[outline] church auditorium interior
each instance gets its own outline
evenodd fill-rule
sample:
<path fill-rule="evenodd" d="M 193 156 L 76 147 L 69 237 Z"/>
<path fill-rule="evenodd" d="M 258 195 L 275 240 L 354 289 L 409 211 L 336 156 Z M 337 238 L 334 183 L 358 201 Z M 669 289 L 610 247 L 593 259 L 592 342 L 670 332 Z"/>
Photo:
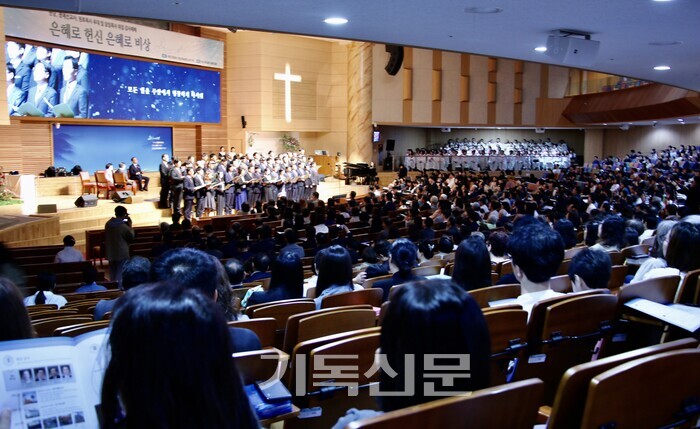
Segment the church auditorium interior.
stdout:
<path fill-rule="evenodd" d="M 0 97 L 0 429 L 70 427 L 101 428 L 147 427 L 306 428 L 688 428 L 700 425 L 700 89 L 699 4 L 688 0 L 544 1 L 498 0 L 311 3 L 203 0 L 106 1 L 0 0 L 0 42 L 6 58 L 6 90 Z"/>

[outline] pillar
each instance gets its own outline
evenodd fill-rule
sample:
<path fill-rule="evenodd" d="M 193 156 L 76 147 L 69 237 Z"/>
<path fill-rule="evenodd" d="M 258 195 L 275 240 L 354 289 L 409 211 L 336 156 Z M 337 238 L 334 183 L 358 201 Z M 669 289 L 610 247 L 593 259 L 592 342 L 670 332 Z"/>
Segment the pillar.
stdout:
<path fill-rule="evenodd" d="M 372 44 L 365 42 L 353 42 L 349 44 L 348 55 L 348 100 L 347 113 L 348 117 L 347 126 L 347 162 L 371 162 L 373 154 L 372 147 Z"/>

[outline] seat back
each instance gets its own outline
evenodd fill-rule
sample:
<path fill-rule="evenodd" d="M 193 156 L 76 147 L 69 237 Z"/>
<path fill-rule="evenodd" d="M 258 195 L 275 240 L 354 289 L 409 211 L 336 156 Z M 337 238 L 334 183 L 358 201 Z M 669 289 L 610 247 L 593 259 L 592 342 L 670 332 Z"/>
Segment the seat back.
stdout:
<path fill-rule="evenodd" d="M 280 364 L 280 355 L 278 351 L 273 349 L 234 353 L 233 358 L 244 385 L 252 384 L 256 382 L 269 380 L 277 375 Z"/>
<path fill-rule="evenodd" d="M 568 274 L 562 274 L 564 275 L 559 275 L 555 277 L 550 278 L 550 287 L 553 291 L 561 293 L 567 293 L 572 292 L 572 284 Z"/>
<path fill-rule="evenodd" d="M 494 309 L 483 313 L 489 330 L 491 343 L 491 385 L 494 386 L 506 383 L 508 372 L 508 366 L 511 359 L 518 357 L 522 354 L 525 337 L 527 330 L 527 321 L 528 315 L 526 311 L 522 310 L 500 310 Z"/>
<path fill-rule="evenodd" d="M 277 326 L 277 319 L 270 317 L 262 317 L 251 319 L 227 322 L 230 327 L 234 327 L 248 329 L 254 332 L 258 337 L 263 348 L 274 347 L 275 343 Z"/>
<path fill-rule="evenodd" d="M 667 304 L 673 302 L 679 286 L 680 277 L 676 275 L 668 276 L 653 278 L 639 282 L 623 286 L 619 290 L 619 304 L 620 306 L 629 301 L 636 298 L 642 298 L 663 304 Z"/>
<path fill-rule="evenodd" d="M 115 185 L 118 185 L 125 186 L 128 184 L 126 175 L 120 171 L 116 171 L 113 173 L 113 177 Z"/>
<path fill-rule="evenodd" d="M 372 309 L 371 305 L 365 304 L 361 305 L 357 305 L 340 308 L 331 308 L 308 311 L 291 315 L 287 320 L 285 327 L 283 344 L 281 348 L 285 353 L 291 353 L 295 346 L 300 342 L 298 334 L 299 334 L 299 325 L 300 321 L 306 318 L 322 314 L 347 310 L 358 309 Z"/>
<path fill-rule="evenodd" d="M 680 285 L 674 300 L 675 303 L 691 304 L 696 305 L 700 302 L 700 286 L 699 282 L 700 278 L 700 269 L 687 272 Z"/>
<path fill-rule="evenodd" d="M 479 390 L 468 396 L 458 396 L 435 400 L 431 402 L 394 411 L 379 416 L 350 423 L 347 428 L 356 429 L 388 429 L 458 428 L 492 428 L 531 429 L 535 422 L 542 390 L 542 382 L 534 379 Z"/>
<path fill-rule="evenodd" d="M 568 249 L 565 250 L 564 259 L 566 260 L 570 260 L 571 259 L 577 254 L 581 251 L 587 248 L 586 246 L 579 246 Z"/>
<path fill-rule="evenodd" d="M 44 312 L 48 310 L 57 310 L 57 305 L 55 304 L 38 304 L 34 305 L 28 306 L 26 308 L 28 313 L 31 315 L 31 314 L 40 312 Z"/>
<path fill-rule="evenodd" d="M 629 266 L 625 265 L 616 265 L 612 266 L 611 275 L 610 279 L 608 283 L 608 287 L 611 291 L 615 291 L 624 285 L 625 278 L 629 270 Z"/>
<path fill-rule="evenodd" d="M 440 274 L 442 266 L 438 264 L 439 265 L 432 265 L 416 267 L 411 270 L 413 275 L 426 277 L 428 276 Z"/>
<path fill-rule="evenodd" d="M 381 289 L 370 288 L 372 289 L 366 289 L 335 294 L 324 297 L 321 303 L 321 309 L 336 307 L 342 307 L 350 305 L 357 305 L 368 304 L 374 307 L 380 307 L 382 302 L 383 292 Z"/>
<path fill-rule="evenodd" d="M 36 321 L 41 320 L 58 317 L 67 316 L 78 315 L 78 309 L 63 309 L 58 310 L 49 310 L 37 312 L 29 313 L 31 321 Z"/>
<path fill-rule="evenodd" d="M 93 321 L 92 316 L 74 316 L 63 316 L 44 319 L 32 322 L 32 325 L 38 337 L 46 337 L 53 336 L 54 332 L 57 328 L 79 324 Z"/>
<path fill-rule="evenodd" d="M 363 285 L 364 288 L 367 289 L 373 288 L 373 286 L 376 282 L 392 278 L 392 275 L 387 275 L 383 276 L 375 277 L 368 279 L 366 279 Z"/>
<path fill-rule="evenodd" d="M 489 302 L 506 299 L 517 298 L 521 293 L 521 288 L 519 284 L 511 284 L 509 285 L 501 285 L 482 288 L 469 291 L 469 293 L 481 308 L 489 307 Z"/>
<path fill-rule="evenodd" d="M 574 366 L 567 370 L 559 382 L 550 417 L 547 423 L 547 429 L 564 429 L 580 427 L 586 401 L 589 383 L 592 378 L 606 371 L 624 363 L 637 359 L 669 351 L 681 349 L 691 349 L 697 347 L 699 341 L 687 338 L 673 342 L 647 347 Z"/>
<path fill-rule="evenodd" d="M 635 360 L 621 365 L 594 377 L 590 383 L 583 417 L 582 428 L 614 427 L 618 428 L 665 427 L 694 426 L 698 418 L 697 409 L 690 416 L 686 416 L 693 406 L 697 408 L 700 394 L 700 349 L 671 351 Z"/>
<path fill-rule="evenodd" d="M 82 184 L 84 185 L 85 183 L 90 181 L 90 177 L 89 172 L 85 171 L 81 171 L 79 174 L 80 179 Z"/>
<path fill-rule="evenodd" d="M 650 246 L 646 244 L 638 244 L 621 249 L 622 255 L 627 259 L 643 259 L 649 257 L 649 252 Z"/>
<path fill-rule="evenodd" d="M 376 312 L 372 309 L 353 309 L 336 311 L 314 315 L 300 320 L 298 330 L 298 340 L 299 342 L 332 334 L 360 329 L 369 328 L 376 326 Z"/>
<path fill-rule="evenodd" d="M 101 320 L 99 321 L 95 321 L 60 327 L 55 329 L 53 335 L 58 336 L 74 337 L 90 332 L 106 328 L 109 326 L 109 320 Z"/>
<path fill-rule="evenodd" d="M 571 259 L 564 259 L 558 268 L 557 272 L 557 276 L 565 275 L 568 274 L 569 267 L 571 263 Z"/>

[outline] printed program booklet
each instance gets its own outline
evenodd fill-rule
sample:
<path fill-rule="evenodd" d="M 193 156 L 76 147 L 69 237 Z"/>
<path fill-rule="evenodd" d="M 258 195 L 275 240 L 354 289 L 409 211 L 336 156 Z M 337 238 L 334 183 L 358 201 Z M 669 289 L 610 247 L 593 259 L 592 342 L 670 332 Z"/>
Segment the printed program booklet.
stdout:
<path fill-rule="evenodd" d="M 12 429 L 75 428 L 96 428 L 100 426 L 97 412 L 100 402 L 102 380 L 106 364 L 105 346 L 107 338 L 107 328 L 73 338 L 65 337 L 56 337 L 0 342 L 0 409 L 12 409 Z"/>

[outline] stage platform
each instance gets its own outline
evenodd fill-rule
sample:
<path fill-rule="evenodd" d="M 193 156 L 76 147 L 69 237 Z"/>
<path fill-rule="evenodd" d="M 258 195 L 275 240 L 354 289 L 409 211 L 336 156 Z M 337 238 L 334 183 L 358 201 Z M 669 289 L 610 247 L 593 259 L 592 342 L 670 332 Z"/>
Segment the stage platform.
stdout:
<path fill-rule="evenodd" d="M 111 200 L 99 199 L 96 207 L 77 208 L 74 203 L 80 194 L 80 181 L 78 177 L 58 177 L 36 179 L 36 198 L 26 199 L 23 204 L 4 206 L 0 206 L 0 241 L 11 247 L 62 244 L 62 238 L 69 234 L 75 236 L 77 248 L 84 252 L 86 230 L 102 229 L 104 225 L 114 214 L 114 209 L 118 204 Z M 157 180 L 153 177 L 148 192 L 138 192 L 135 204 L 125 204 L 135 226 L 157 225 L 161 222 L 170 222 L 170 209 L 158 209 L 160 188 L 156 186 Z M 345 195 L 354 190 L 359 195 L 367 192 L 368 187 L 364 185 L 347 185 L 342 181 L 329 177 L 319 184 L 318 191 L 322 200 L 338 195 Z M 38 205 L 55 204 L 57 209 L 56 213 L 37 214 Z"/>

